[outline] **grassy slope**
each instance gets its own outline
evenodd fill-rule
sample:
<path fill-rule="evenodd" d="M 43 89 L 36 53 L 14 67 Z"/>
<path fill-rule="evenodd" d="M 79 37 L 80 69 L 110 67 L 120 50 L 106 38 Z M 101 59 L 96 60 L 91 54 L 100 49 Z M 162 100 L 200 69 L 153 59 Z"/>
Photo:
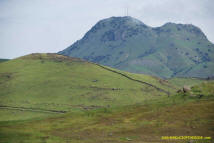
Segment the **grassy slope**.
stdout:
<path fill-rule="evenodd" d="M 197 97 L 191 97 L 185 94 L 181 93 L 177 95 L 157 100 L 152 100 L 148 103 L 144 103 L 140 105 L 131 105 L 119 108 L 112 108 L 96 109 L 79 113 L 70 113 L 56 117 L 52 117 L 41 120 L 41 119 L 13 122 L 0 122 L 0 142 L 13 142 L 20 143 L 35 142 L 40 143 L 44 142 L 65 143 L 93 143 L 108 142 L 115 143 L 132 142 L 136 143 L 153 142 L 163 142 L 160 136 L 195 136 L 214 137 L 213 122 L 214 114 L 213 110 L 214 106 L 214 81 L 203 83 L 198 86 L 194 86 L 191 92 L 198 94 L 199 90 L 204 96 L 200 99 Z M 198 140 L 197 143 L 210 143 L 214 140 Z M 178 142 L 187 143 L 187 140 L 177 140 L 168 142 Z"/>
<path fill-rule="evenodd" d="M 53 54 L 34 54 L 9 61 L 9 62 L 0 64 L 0 105 L 16 107 L 21 107 L 37 109 L 67 111 L 74 111 L 86 108 L 92 108 L 129 105 L 143 102 L 145 100 L 160 98 L 160 95 L 166 96 L 167 94 L 159 91 L 152 87 L 129 79 L 119 74 L 105 69 L 97 65 L 79 60 Z M 157 81 L 159 80 L 152 77 L 142 75 L 141 79 L 160 88 L 167 91 L 169 87 Z M 135 74 L 129 74 L 129 76 L 135 78 Z M 174 91 L 174 88 L 169 90 Z"/>
<path fill-rule="evenodd" d="M 170 78 L 172 79 L 168 79 L 169 83 L 176 86 L 181 88 L 185 85 L 192 86 L 199 84 L 205 81 L 206 81 L 206 80 L 195 78 Z"/>

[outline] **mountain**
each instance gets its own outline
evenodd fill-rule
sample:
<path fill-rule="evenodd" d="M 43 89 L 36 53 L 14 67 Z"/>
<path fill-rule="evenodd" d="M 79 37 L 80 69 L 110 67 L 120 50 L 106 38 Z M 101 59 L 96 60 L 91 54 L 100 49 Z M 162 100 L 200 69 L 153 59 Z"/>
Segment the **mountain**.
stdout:
<path fill-rule="evenodd" d="M 160 27 L 151 27 L 146 25 L 142 22 L 134 18 L 126 16 L 127 17 L 112 17 L 100 21 L 87 32 L 82 39 L 79 40 L 64 50 L 59 52 L 59 54 L 81 58 L 93 62 L 112 67 L 118 69 L 135 73 L 143 73 L 161 77 L 163 78 L 178 77 L 199 77 L 204 78 L 214 76 L 214 45 L 210 42 L 202 31 L 196 26 L 189 24 L 183 24 L 167 23 Z"/>
<path fill-rule="evenodd" d="M 141 75 L 128 73 L 84 61 L 77 58 L 72 58 L 55 54 L 33 54 L 25 56 L 6 62 L 0 63 L 0 107 L 31 109 L 42 111 L 60 110 L 64 112 L 68 111 L 79 110 L 86 108 L 94 108 L 111 106 L 122 106 L 142 102 L 145 100 L 168 96 L 168 92 L 173 93 L 176 89 L 166 81 L 153 77 L 145 75 Z"/>

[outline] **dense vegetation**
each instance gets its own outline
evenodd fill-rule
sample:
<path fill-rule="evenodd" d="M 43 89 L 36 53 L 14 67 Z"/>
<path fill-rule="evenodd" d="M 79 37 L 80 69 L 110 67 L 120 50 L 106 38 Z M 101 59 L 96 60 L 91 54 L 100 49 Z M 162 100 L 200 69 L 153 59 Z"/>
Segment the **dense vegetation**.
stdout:
<path fill-rule="evenodd" d="M 182 135 L 189 136 L 205 136 L 214 137 L 213 123 L 214 115 L 213 111 L 214 105 L 214 82 L 211 80 L 207 80 L 179 78 L 164 80 L 146 75 L 129 73 L 77 59 L 54 54 L 32 54 L 6 62 L 0 63 L 0 143 L 45 143 L 102 143 L 109 142 L 114 143 L 131 142 L 135 143 L 150 142 L 163 142 L 160 136 L 178 136 Z M 187 91 L 177 91 L 183 87 L 183 85 L 188 85 L 193 86 Z M 205 142 L 210 143 L 213 140 L 198 140 L 199 143 Z M 176 142 L 187 142 L 187 140 L 179 140 Z"/>
<path fill-rule="evenodd" d="M 81 58 L 104 65 L 123 70 L 136 73 L 143 73 L 166 78 L 173 77 L 200 77 L 205 78 L 214 76 L 214 45 L 210 42 L 199 28 L 193 25 L 187 24 L 183 24 L 167 23 L 160 27 L 150 27 L 138 20 L 131 17 L 112 17 L 100 21 L 89 31 L 85 35 L 81 40 L 79 40 L 64 50 L 58 53 L 69 56 Z"/>

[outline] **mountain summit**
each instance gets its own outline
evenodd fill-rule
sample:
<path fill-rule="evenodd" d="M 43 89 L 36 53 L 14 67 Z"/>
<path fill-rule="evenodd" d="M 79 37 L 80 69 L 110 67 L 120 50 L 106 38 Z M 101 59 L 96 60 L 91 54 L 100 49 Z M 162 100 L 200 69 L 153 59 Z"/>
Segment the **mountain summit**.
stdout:
<path fill-rule="evenodd" d="M 205 78 L 210 76 L 214 76 L 214 45 L 210 42 L 202 31 L 196 26 L 189 24 L 183 24 L 167 23 L 160 27 L 151 27 L 146 25 L 141 21 L 131 17 L 128 16 L 124 17 L 112 17 L 100 21 L 87 32 L 82 39 L 77 41 L 73 44 L 64 50 L 59 52 L 59 54 L 75 57 L 82 58 L 86 60 L 105 65 L 122 70 L 137 73 L 143 73 L 157 76 L 165 78 L 176 77 L 200 77 Z"/>

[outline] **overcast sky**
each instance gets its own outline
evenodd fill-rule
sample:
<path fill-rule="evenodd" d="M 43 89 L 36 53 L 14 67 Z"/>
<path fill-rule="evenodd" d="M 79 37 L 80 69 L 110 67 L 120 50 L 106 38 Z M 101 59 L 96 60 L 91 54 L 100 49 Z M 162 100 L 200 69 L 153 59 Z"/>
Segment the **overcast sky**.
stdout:
<path fill-rule="evenodd" d="M 14 58 L 31 53 L 40 52 L 38 53 L 47 52 L 57 52 L 64 49 L 80 38 L 95 24 L 101 19 L 113 16 L 125 16 L 127 7 L 129 11 L 129 16 L 135 17 L 150 26 L 160 26 L 167 22 L 171 22 L 187 24 L 193 24 L 201 28 L 202 30 L 207 36 L 210 41 L 214 42 L 214 0 L 0 0 L 0 58 Z"/>

